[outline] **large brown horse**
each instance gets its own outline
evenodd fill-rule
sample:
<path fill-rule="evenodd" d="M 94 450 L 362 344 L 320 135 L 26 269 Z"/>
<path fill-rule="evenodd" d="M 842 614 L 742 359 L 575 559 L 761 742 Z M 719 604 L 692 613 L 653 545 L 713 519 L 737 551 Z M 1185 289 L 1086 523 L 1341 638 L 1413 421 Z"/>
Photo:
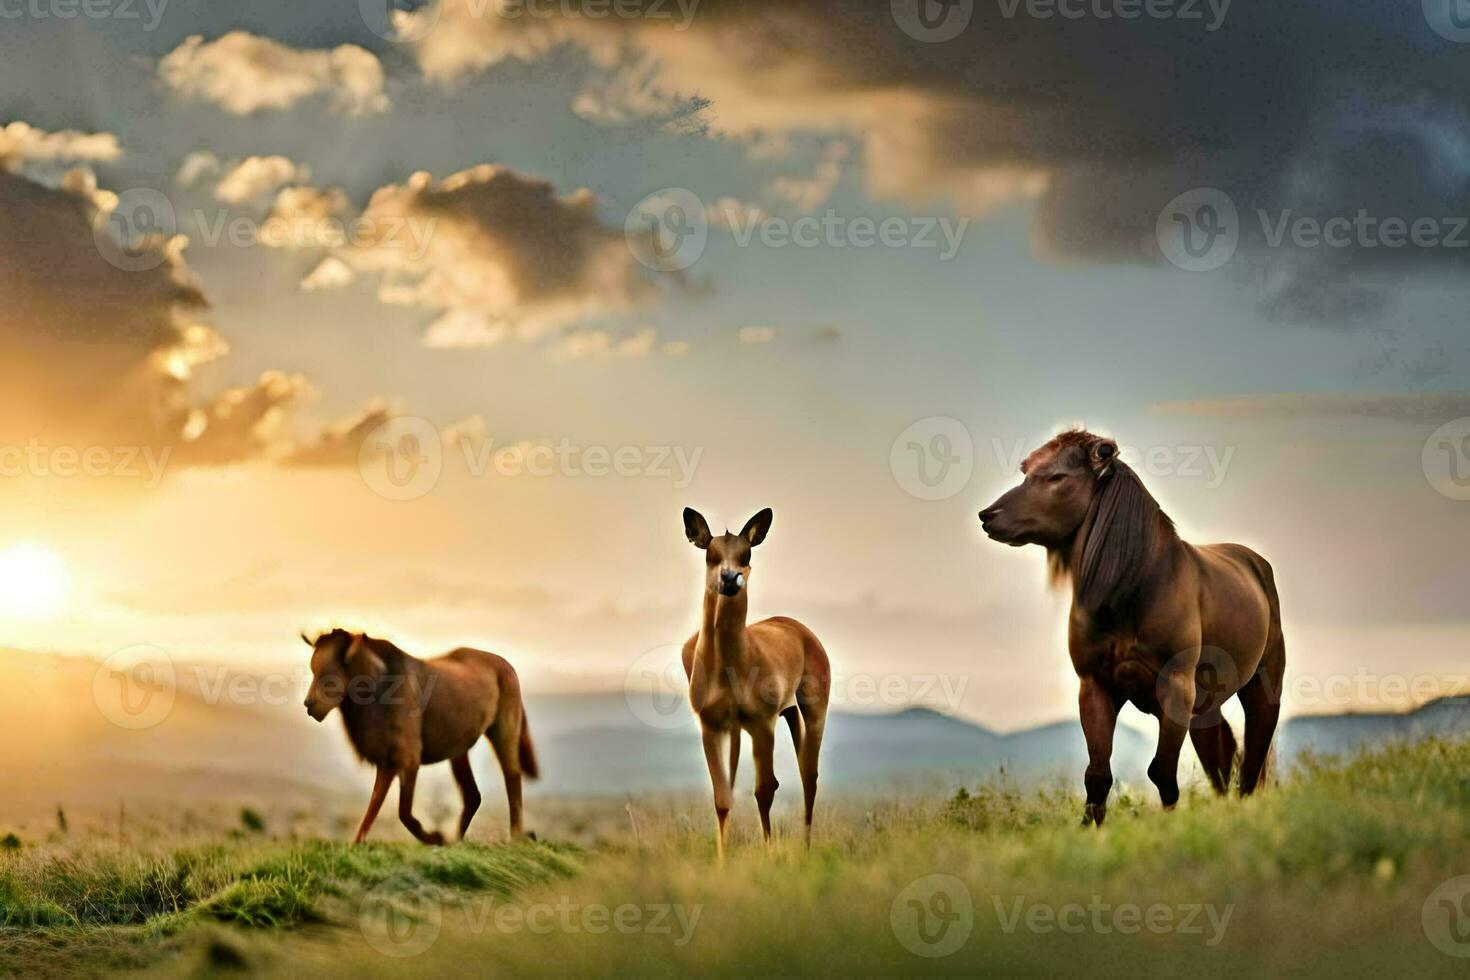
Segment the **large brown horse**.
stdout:
<path fill-rule="evenodd" d="M 1082 430 L 1062 433 L 1030 454 L 1021 466 L 1024 480 L 979 514 L 984 530 L 993 540 L 1013 546 L 1036 544 L 1045 547 L 1054 580 L 1071 584 L 1073 596 L 1069 625 L 1069 650 L 1080 683 L 1080 715 L 1088 753 L 1084 823 L 1103 824 L 1112 779 L 1110 759 L 1117 716 L 1125 701 L 1160 719 L 1159 740 L 1148 772 L 1167 810 L 1178 801 L 1177 762 L 1187 732 L 1215 790 L 1223 794 L 1229 787 L 1236 749 L 1235 738 L 1219 710 L 1229 696 L 1238 696 L 1246 717 L 1245 746 L 1240 769 L 1240 793 L 1252 794 L 1262 777 L 1280 710 L 1279 697 L 1286 658 L 1279 601 L 1270 565 L 1251 549 L 1237 544 L 1192 545 L 1184 541 L 1134 471 L 1120 459 L 1115 441 Z"/>

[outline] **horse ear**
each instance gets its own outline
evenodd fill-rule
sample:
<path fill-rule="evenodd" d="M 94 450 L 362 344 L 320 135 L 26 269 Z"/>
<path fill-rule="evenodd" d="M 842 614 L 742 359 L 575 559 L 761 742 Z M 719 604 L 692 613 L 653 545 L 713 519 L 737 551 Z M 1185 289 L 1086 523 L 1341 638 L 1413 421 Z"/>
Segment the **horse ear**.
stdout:
<path fill-rule="evenodd" d="M 686 536 L 692 545 L 700 549 L 707 549 L 712 540 L 712 534 L 704 517 L 695 510 L 686 507 L 683 512 L 683 520 Z"/>
<path fill-rule="evenodd" d="M 1106 438 L 1100 438 L 1093 443 L 1089 451 L 1089 464 L 1096 476 L 1100 477 L 1106 474 L 1112 466 L 1118 454 L 1118 446 L 1114 440 Z"/>
<path fill-rule="evenodd" d="M 773 511 L 769 508 L 765 508 L 751 518 L 741 531 L 741 536 L 747 539 L 752 547 L 760 544 L 765 538 L 770 528 L 773 518 Z"/>
<path fill-rule="evenodd" d="M 373 651 L 364 634 L 353 634 L 343 656 L 344 663 L 355 673 L 379 676 L 387 667 L 380 657 Z"/>

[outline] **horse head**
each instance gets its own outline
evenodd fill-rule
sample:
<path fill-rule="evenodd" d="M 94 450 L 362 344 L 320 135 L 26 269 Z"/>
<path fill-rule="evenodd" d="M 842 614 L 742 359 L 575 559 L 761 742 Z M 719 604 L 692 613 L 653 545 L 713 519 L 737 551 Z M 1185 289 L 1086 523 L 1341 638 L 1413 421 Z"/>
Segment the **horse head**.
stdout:
<path fill-rule="evenodd" d="M 1037 543 L 1048 550 L 1054 575 L 1073 578 L 1077 600 L 1090 611 L 1130 594 L 1148 573 L 1150 560 L 1160 553 L 1159 545 L 1172 533 L 1172 524 L 1133 470 L 1120 459 L 1116 441 L 1081 430 L 1065 431 L 1028 455 L 1020 467 L 1024 480 L 978 514 L 983 528 L 989 538 L 1013 547 Z"/>

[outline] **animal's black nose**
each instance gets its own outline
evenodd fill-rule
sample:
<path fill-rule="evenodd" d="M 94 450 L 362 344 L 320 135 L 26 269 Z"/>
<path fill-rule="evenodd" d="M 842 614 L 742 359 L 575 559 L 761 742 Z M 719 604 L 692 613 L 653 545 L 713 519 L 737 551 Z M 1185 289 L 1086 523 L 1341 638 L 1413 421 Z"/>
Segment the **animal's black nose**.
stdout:
<path fill-rule="evenodd" d="M 739 572 L 728 570 L 721 570 L 721 579 L 722 585 L 735 585 L 739 576 Z"/>
<path fill-rule="evenodd" d="M 1000 513 L 1000 507 L 993 506 L 979 512 L 979 519 L 983 522 L 987 522 L 995 518 Z"/>

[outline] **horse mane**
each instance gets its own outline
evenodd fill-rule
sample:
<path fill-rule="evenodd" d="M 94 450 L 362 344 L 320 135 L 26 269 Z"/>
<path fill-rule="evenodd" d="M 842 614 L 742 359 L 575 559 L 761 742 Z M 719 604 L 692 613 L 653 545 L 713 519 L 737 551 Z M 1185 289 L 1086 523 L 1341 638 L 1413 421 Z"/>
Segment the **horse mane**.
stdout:
<path fill-rule="evenodd" d="M 1100 487 L 1082 527 L 1085 537 L 1080 543 L 1080 556 L 1074 548 L 1075 568 L 1064 568 L 1074 576 L 1075 599 L 1086 611 L 1095 612 L 1106 607 L 1116 609 L 1124 607 L 1156 573 L 1158 564 L 1167 559 L 1167 546 L 1178 540 L 1172 520 L 1166 515 L 1134 470 L 1115 457 L 1099 479 Z M 1058 577 L 1057 560 L 1067 560 L 1060 552 L 1052 554 L 1052 575 Z"/>

